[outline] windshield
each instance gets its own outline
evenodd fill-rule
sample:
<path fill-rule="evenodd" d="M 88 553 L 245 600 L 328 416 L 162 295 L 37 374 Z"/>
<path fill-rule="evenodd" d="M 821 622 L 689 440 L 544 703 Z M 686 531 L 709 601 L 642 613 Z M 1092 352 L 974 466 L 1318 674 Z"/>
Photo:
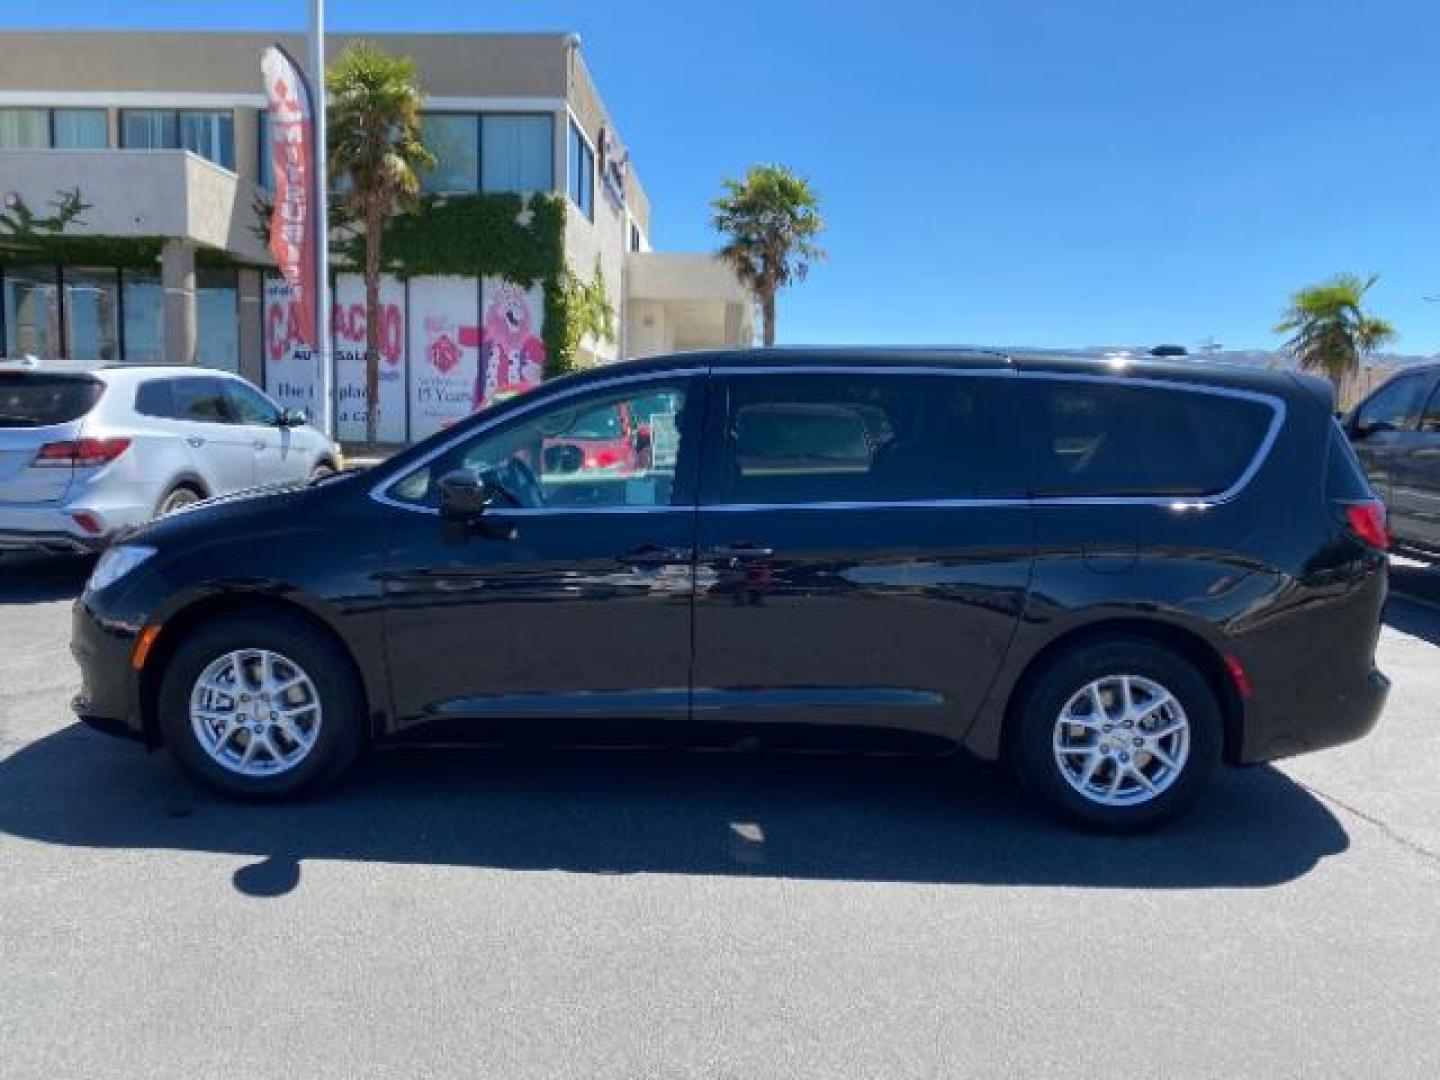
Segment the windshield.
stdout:
<path fill-rule="evenodd" d="M 0 428 L 27 428 L 57 425 L 79 419 L 93 407 L 103 392 L 103 385 L 96 379 L 26 373 L 22 374 L 0 374 Z"/>

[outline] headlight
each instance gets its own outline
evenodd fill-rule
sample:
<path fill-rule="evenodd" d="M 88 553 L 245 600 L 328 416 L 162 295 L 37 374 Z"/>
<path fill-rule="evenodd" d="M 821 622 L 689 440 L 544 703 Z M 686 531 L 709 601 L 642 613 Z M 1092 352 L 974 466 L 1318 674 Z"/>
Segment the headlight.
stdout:
<path fill-rule="evenodd" d="M 140 545 L 118 545 L 107 550 L 95 565 L 86 587 L 89 592 L 97 592 L 103 590 L 130 573 L 156 553 L 156 548 Z"/>

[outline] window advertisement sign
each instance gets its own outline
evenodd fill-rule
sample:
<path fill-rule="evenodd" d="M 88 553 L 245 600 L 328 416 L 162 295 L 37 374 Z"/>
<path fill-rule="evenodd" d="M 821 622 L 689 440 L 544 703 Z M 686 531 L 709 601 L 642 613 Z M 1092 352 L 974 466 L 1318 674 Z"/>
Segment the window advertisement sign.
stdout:
<path fill-rule="evenodd" d="M 283 408 L 305 410 L 314 415 L 317 409 L 315 367 L 313 353 L 305 339 L 302 318 L 302 305 L 297 294 L 282 277 L 267 275 L 264 282 L 262 312 L 265 355 L 265 388 Z"/>
<path fill-rule="evenodd" d="M 476 279 L 456 277 L 415 277 L 409 282 L 409 408 L 411 441 L 417 441 L 445 428 L 472 413 L 480 374 L 479 291 Z"/>
<path fill-rule="evenodd" d="M 363 275 L 341 274 L 336 277 L 332 323 L 336 371 L 337 433 L 341 440 L 360 441 L 366 437 L 366 301 Z M 378 323 L 379 370 L 377 436 L 380 442 L 403 443 L 406 437 L 406 387 L 405 380 L 406 322 L 405 286 L 400 280 L 389 276 L 381 278 Z"/>
<path fill-rule="evenodd" d="M 475 406 L 488 405 L 537 386 L 543 378 L 546 351 L 542 336 L 544 313 L 544 290 L 539 284 L 527 289 L 491 276 L 483 281 L 482 370 L 483 381 L 476 387 Z"/>

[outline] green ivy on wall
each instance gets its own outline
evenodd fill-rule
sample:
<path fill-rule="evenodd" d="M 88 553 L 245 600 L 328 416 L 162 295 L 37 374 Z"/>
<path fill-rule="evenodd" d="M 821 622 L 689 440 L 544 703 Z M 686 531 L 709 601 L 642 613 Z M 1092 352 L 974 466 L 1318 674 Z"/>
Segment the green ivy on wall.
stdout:
<path fill-rule="evenodd" d="M 574 368 L 574 350 L 570 343 L 571 303 L 565 290 L 566 272 L 564 250 L 565 206 L 562 198 L 550 193 L 522 196 L 511 192 L 423 198 L 415 209 L 398 214 L 387 222 L 382 250 L 384 270 L 403 278 L 423 275 L 496 276 L 526 288 L 540 283 L 545 293 L 543 338 L 546 350 L 546 377 L 554 377 Z M 338 261 L 357 267 L 363 264 L 364 235 L 355 233 L 333 244 Z"/>

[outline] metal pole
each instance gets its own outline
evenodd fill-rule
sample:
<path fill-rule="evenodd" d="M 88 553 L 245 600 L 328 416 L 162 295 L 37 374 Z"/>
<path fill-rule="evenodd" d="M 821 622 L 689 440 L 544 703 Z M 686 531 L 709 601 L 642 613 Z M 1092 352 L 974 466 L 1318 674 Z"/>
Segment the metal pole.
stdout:
<path fill-rule="evenodd" d="M 315 419 L 317 426 L 331 438 L 335 437 L 335 384 L 331 342 L 328 241 L 328 194 L 326 117 L 324 0 L 310 0 L 309 69 L 312 97 L 314 147 L 313 198 L 315 229 L 315 280 L 313 292 L 316 308 L 314 324 L 319 341 L 314 343 L 316 402 L 319 412 Z"/>

